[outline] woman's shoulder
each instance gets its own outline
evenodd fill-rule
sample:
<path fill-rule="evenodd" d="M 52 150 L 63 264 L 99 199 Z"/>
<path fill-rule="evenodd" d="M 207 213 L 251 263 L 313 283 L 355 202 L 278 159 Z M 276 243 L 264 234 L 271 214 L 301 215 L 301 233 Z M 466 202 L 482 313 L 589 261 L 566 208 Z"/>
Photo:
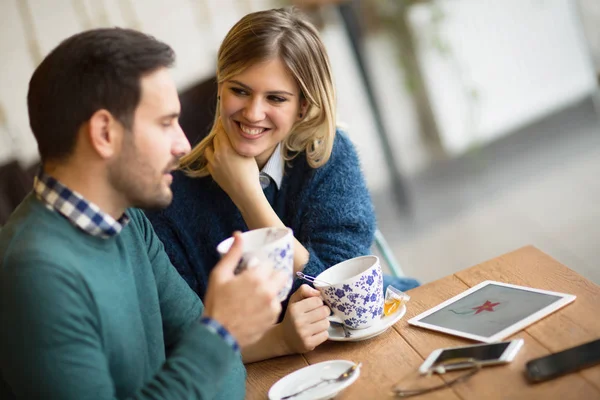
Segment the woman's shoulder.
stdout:
<path fill-rule="evenodd" d="M 359 165 L 358 155 L 353 143 L 344 129 L 338 127 L 336 130 L 330 156 L 327 162 L 319 168 L 314 169 L 310 167 L 306 159 L 306 155 L 304 152 L 295 157 L 291 163 L 286 166 L 288 173 L 292 171 L 303 176 L 311 176 L 315 173 L 321 175 L 332 169 L 353 167 Z"/>
<path fill-rule="evenodd" d="M 346 131 L 338 127 L 335 136 L 330 157 L 328 161 L 324 166 L 326 168 L 334 168 L 338 166 L 350 167 L 359 165 L 359 160 L 356 148 Z"/>
<path fill-rule="evenodd" d="M 332 156 L 334 152 L 335 153 L 340 153 L 349 152 L 356 153 L 355 147 L 348 134 L 343 128 L 337 127 L 334 140 L 332 151 Z"/>
<path fill-rule="evenodd" d="M 329 158 L 325 164 L 317 168 L 311 168 L 308 164 L 304 156 L 296 162 L 296 166 L 293 167 L 294 175 L 299 175 L 304 180 L 308 179 L 315 182 L 321 182 L 332 179 L 338 181 L 336 177 L 343 176 L 346 178 L 354 177 L 362 174 L 359 159 L 354 145 L 346 132 L 342 129 L 338 128 L 336 131 L 331 153 Z M 353 180 L 351 179 L 345 179 L 345 181 Z"/>

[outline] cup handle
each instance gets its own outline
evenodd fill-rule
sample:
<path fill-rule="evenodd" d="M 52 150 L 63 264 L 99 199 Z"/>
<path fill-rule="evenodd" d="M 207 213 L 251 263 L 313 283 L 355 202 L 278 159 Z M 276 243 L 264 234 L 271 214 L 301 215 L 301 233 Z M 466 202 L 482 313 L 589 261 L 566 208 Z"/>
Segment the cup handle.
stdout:
<path fill-rule="evenodd" d="M 330 322 L 332 322 L 340 324 L 344 324 L 343 320 L 341 318 L 334 314 L 331 315 L 327 317 Z"/>

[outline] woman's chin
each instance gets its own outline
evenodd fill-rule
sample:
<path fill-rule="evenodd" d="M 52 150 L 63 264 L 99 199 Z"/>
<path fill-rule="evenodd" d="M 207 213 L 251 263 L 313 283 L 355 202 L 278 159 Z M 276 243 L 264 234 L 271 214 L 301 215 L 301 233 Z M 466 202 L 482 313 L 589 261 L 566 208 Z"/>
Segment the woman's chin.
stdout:
<path fill-rule="evenodd" d="M 260 152 L 246 146 L 234 146 L 234 150 L 241 156 L 246 157 L 255 157 L 260 154 Z"/>
<path fill-rule="evenodd" d="M 245 157 L 251 157 L 253 158 L 257 156 L 252 152 L 238 152 L 239 155 Z"/>

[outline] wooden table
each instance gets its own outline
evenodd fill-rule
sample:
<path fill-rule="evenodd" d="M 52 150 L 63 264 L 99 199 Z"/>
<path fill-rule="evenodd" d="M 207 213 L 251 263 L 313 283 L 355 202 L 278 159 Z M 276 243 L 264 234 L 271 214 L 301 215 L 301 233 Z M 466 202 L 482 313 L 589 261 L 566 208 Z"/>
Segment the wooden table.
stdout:
<path fill-rule="evenodd" d="M 416 371 L 433 349 L 474 343 L 468 340 L 408 325 L 407 320 L 485 280 L 492 280 L 577 295 L 574 302 L 511 337 L 525 339 L 525 344 L 513 362 L 507 365 L 486 367 L 467 381 L 445 389 L 415 397 L 421 399 L 600 399 L 600 365 L 542 383 L 528 384 L 524 374 L 524 365 L 529 360 L 600 338 L 600 287 L 569 269 L 536 248 L 528 246 L 409 291 L 411 297 L 405 317 L 382 335 L 362 342 L 326 342 L 310 353 L 283 357 L 247 365 L 247 399 L 266 399 L 269 388 L 282 377 L 305 366 L 328 360 L 343 359 L 363 363 L 360 378 L 339 395 L 338 399 L 392 399 L 391 386 L 400 381 L 404 387 L 426 387 L 452 378 L 452 374 L 422 378 Z"/>

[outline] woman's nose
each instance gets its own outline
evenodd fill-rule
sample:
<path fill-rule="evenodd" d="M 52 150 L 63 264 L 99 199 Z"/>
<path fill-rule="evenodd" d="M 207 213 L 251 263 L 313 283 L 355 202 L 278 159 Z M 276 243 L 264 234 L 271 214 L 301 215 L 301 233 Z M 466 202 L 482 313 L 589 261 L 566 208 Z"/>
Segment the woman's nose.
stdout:
<path fill-rule="evenodd" d="M 243 114 L 244 118 L 249 122 L 257 122 L 261 121 L 265 119 L 265 111 L 263 102 L 259 99 L 256 98 L 249 101 L 247 105 L 244 107 Z"/>

